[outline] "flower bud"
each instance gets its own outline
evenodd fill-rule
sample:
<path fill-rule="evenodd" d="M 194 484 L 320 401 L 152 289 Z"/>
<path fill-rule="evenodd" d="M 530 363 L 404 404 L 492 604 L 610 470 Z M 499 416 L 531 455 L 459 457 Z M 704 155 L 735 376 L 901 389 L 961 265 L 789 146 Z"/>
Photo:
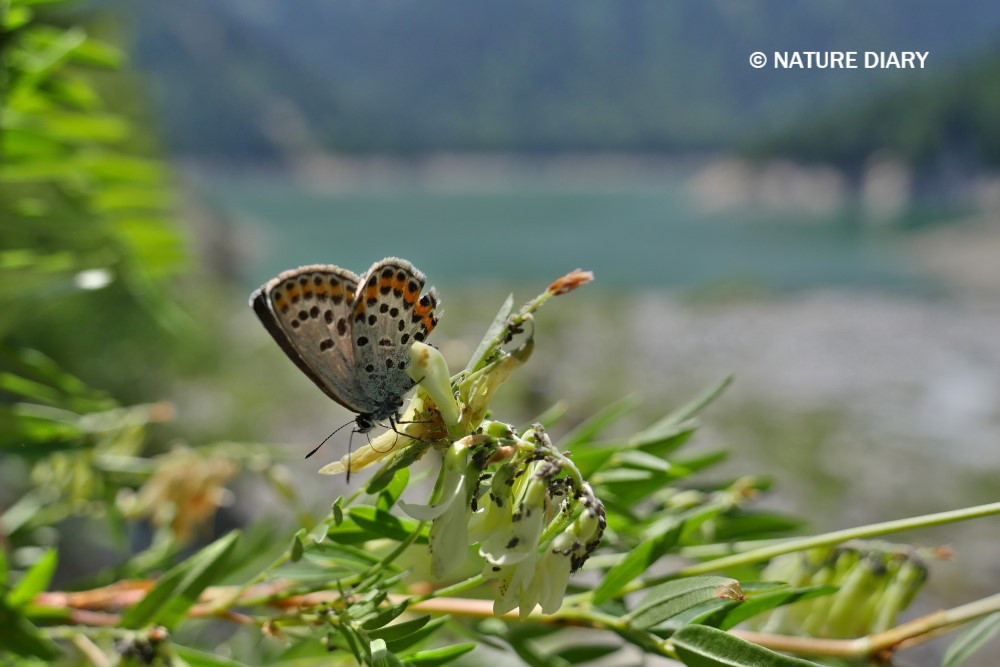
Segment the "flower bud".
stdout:
<path fill-rule="evenodd" d="M 422 342 L 414 342 L 409 350 L 411 363 L 407 370 L 410 377 L 424 389 L 437 407 L 446 425 L 450 427 L 458 424 L 460 411 L 453 395 L 448 367 L 443 355 L 435 348 Z"/>

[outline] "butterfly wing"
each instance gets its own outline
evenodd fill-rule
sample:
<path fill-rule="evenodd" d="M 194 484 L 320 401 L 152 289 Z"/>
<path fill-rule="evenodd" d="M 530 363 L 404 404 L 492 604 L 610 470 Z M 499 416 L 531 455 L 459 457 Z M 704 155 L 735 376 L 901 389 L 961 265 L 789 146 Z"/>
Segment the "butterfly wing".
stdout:
<path fill-rule="evenodd" d="M 406 371 L 410 363 L 409 350 L 414 341 L 423 341 L 438 323 L 434 311 L 438 302 L 436 292 L 432 289 L 420 297 L 426 277 L 406 260 L 390 257 L 375 263 L 361 278 L 352 308 L 354 356 L 358 383 L 381 409 L 381 418 L 391 414 L 402 395 L 415 384 Z"/>
<path fill-rule="evenodd" d="M 283 272 L 252 294 L 250 304 L 265 327 L 289 358 L 328 396 L 348 409 L 358 413 L 370 413 L 374 407 L 357 380 L 352 339 L 351 313 L 359 279 L 354 273 L 332 265 L 310 265 Z"/>

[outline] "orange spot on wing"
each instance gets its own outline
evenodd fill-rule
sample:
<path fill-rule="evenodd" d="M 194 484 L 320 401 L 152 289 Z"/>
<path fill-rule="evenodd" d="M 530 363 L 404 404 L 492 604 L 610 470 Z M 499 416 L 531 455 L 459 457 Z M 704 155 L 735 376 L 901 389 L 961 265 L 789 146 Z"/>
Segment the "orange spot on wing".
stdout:
<path fill-rule="evenodd" d="M 435 328 L 435 323 L 430 313 L 422 317 L 422 323 L 424 328 L 428 334 Z"/>
<path fill-rule="evenodd" d="M 287 289 L 287 296 L 291 299 L 300 296 L 299 292 L 299 288 L 296 284 L 291 287 Z"/>
<path fill-rule="evenodd" d="M 374 285 L 365 289 L 365 300 L 377 298 L 378 294 L 378 285 Z"/>

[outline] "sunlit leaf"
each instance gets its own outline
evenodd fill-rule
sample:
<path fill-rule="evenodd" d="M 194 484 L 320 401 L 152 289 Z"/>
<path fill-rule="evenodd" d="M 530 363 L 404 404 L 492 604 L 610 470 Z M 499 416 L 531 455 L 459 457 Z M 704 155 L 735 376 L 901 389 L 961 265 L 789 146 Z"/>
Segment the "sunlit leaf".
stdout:
<path fill-rule="evenodd" d="M 97 212 L 112 212 L 154 210 L 155 211 L 167 209 L 170 203 L 168 195 L 162 188 L 150 186 L 122 185 L 104 187 L 97 191 L 92 199 L 92 205 Z M 167 229 L 171 237 L 176 237 L 176 233 L 171 229 Z"/>
<path fill-rule="evenodd" d="M 54 574 L 58 560 L 58 552 L 54 549 L 47 549 L 43 554 L 24 574 L 8 595 L 8 603 L 15 607 L 20 607 L 30 602 L 40 593 L 46 590 Z"/>
<path fill-rule="evenodd" d="M 120 67 L 126 59 L 124 52 L 111 44 L 90 38 L 88 38 L 73 51 L 72 58 L 77 63 L 114 69 Z"/>

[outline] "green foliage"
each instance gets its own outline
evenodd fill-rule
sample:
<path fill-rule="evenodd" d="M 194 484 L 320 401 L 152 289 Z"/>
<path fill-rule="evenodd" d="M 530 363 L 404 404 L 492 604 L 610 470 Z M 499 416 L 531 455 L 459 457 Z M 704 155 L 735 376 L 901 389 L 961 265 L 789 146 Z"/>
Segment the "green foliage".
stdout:
<path fill-rule="evenodd" d="M 0 340 L 19 347 L 45 347 L 67 353 L 61 362 L 90 372 L 111 366 L 113 358 L 108 351 L 108 339 L 184 326 L 185 318 L 167 295 L 164 281 L 184 266 L 185 251 L 171 216 L 172 203 L 165 165 L 150 152 L 149 141 L 140 123 L 110 107 L 104 89 L 113 86 L 124 58 L 119 49 L 90 37 L 81 25 L 59 27 L 47 21 L 61 2 L 42 3 L 12 0 L 0 6 L 4 23 L 0 37 L 0 80 L 3 120 L 2 135 L 3 159 L 0 163 L 0 324 Z M 120 370 L 104 374 L 126 387 L 141 383 Z M 92 317 L 97 312 L 116 318 L 117 326 L 109 330 L 106 319 Z M 143 370 L 151 381 L 153 361 Z"/>

